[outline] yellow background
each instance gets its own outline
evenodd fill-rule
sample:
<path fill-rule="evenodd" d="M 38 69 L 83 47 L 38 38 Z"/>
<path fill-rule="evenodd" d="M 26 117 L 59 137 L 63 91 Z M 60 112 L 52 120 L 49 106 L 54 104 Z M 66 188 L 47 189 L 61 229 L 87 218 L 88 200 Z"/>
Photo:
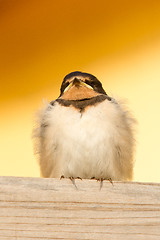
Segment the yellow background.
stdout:
<path fill-rule="evenodd" d="M 65 75 L 76 70 L 88 72 L 94 75 L 102 82 L 106 92 L 110 95 L 129 99 L 128 103 L 139 123 L 138 129 L 135 174 L 135 181 L 160 181 L 160 62 L 160 0 L 135 0 L 95 1 L 71 0 L 55 1 L 29 0 L 25 1 L 17 0 L 1 0 L 0 5 L 0 175 L 26 176 L 39 177 L 39 169 L 33 152 L 31 134 L 34 122 L 34 112 L 43 105 L 43 99 L 53 100 L 58 96 L 61 82 Z"/>

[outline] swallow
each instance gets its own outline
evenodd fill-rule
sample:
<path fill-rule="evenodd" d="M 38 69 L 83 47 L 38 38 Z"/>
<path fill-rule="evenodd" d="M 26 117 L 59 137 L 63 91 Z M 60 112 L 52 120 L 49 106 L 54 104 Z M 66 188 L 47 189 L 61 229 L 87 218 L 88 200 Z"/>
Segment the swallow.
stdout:
<path fill-rule="evenodd" d="M 87 179 L 111 179 L 117 181 L 130 181 L 133 177 L 134 157 L 135 143 L 134 130 L 135 120 L 128 111 L 124 107 L 122 103 L 107 95 L 100 81 L 94 76 L 87 73 L 76 71 L 65 76 L 60 89 L 60 94 L 58 98 L 46 104 L 44 108 L 39 113 L 37 122 L 37 126 L 34 130 L 34 136 L 36 144 L 36 152 L 38 153 L 41 176 L 49 178 L 60 178 L 62 177 L 76 179 L 76 178 Z"/>

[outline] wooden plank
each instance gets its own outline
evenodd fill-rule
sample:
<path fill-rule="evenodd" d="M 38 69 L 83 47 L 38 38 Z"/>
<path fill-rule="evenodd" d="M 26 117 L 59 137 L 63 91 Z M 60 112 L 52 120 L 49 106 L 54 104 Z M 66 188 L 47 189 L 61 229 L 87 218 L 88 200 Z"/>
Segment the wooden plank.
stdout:
<path fill-rule="evenodd" d="M 69 240 L 67 239 L 108 240 L 126 239 L 133 240 L 142 239 L 149 240 L 160 240 L 160 183 L 118 182 L 114 182 L 113 185 L 109 182 L 105 181 L 100 191 L 100 183 L 95 180 L 76 180 L 77 189 L 69 179 L 53 179 L 31 178 L 5 177 L 0 177 L 0 239 L 7 240 L 11 240 L 62 239 Z"/>

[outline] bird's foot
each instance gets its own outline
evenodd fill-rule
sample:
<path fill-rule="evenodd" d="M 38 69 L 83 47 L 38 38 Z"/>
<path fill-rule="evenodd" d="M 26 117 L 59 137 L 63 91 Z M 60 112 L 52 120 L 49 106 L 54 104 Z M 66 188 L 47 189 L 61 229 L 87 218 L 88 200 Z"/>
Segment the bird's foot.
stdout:
<path fill-rule="evenodd" d="M 108 179 L 107 180 L 113 185 L 112 179 L 110 178 Z"/>
<path fill-rule="evenodd" d="M 77 178 L 72 177 L 68 177 L 72 182 L 76 189 L 78 189 L 75 183 L 75 179 L 79 179 L 82 180 L 82 178 L 80 177 L 75 177 Z M 66 177 L 63 175 L 60 177 L 60 180 Z"/>
<path fill-rule="evenodd" d="M 71 177 L 67 177 L 72 180 L 74 179 L 78 179 L 82 180 L 82 178 L 80 177 L 75 177 L 77 178 Z M 63 174 L 60 178 L 60 180 L 64 178 L 66 178 Z"/>
<path fill-rule="evenodd" d="M 78 179 L 82 180 L 82 178 L 80 177 L 75 178 Z"/>
<path fill-rule="evenodd" d="M 112 179 L 110 178 L 97 178 L 93 177 L 90 179 L 96 179 L 94 180 L 100 181 L 100 191 L 103 185 L 103 181 L 106 180 L 108 181 L 113 185 Z"/>

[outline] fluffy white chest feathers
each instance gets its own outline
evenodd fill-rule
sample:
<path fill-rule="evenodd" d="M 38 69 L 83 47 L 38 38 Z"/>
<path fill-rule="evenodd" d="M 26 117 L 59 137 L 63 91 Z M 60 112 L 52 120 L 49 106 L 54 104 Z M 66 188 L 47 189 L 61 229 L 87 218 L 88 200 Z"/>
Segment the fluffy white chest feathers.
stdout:
<path fill-rule="evenodd" d="M 49 105 L 41 114 L 39 120 L 39 126 L 36 132 L 36 136 L 38 140 L 38 149 L 41 172 L 44 177 L 60 177 L 63 175 L 64 177 L 99 178 L 118 180 L 131 180 L 133 171 L 133 156 L 134 142 L 132 130 L 133 119 L 118 104 L 113 101 L 110 101 L 106 100 L 96 105 L 87 107 L 83 113 L 73 107 L 63 106 L 56 102 L 53 106 Z"/>

